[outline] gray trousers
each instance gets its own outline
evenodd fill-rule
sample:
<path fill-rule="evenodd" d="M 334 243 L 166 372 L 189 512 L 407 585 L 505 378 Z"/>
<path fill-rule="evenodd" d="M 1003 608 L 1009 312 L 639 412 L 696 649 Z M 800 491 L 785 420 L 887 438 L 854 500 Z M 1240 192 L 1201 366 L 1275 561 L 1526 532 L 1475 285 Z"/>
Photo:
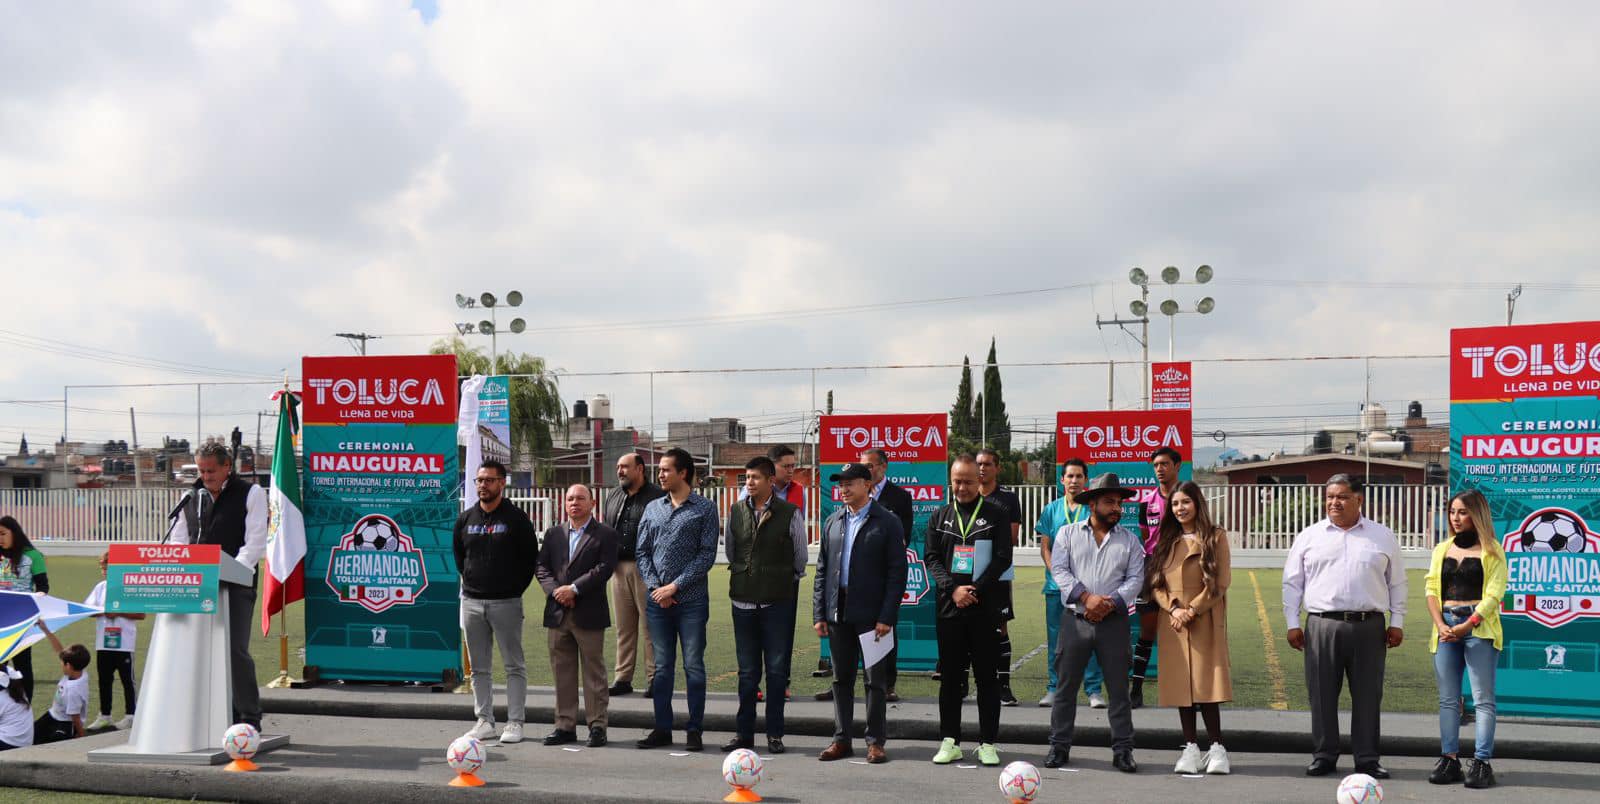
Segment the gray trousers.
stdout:
<path fill-rule="evenodd" d="M 1357 764 L 1378 761 L 1381 707 L 1387 648 L 1385 618 L 1378 614 L 1356 623 L 1311 616 L 1307 618 L 1304 657 L 1305 676 L 1312 719 L 1313 757 L 1336 761 L 1340 754 L 1339 698 L 1347 677 L 1351 695 L 1351 740 L 1352 754 Z"/>
<path fill-rule="evenodd" d="M 469 656 L 472 666 L 472 683 L 476 718 L 494 723 L 492 676 L 492 643 L 498 643 L 507 678 L 507 721 L 524 723 L 527 680 L 522 640 L 524 615 L 522 598 L 491 600 L 463 598 L 461 602 L 461 622 L 466 635 Z"/>
<path fill-rule="evenodd" d="M 841 623 L 829 623 L 829 646 L 834 665 L 832 686 L 835 708 L 835 726 L 834 741 L 849 744 L 853 717 L 855 682 L 858 665 L 862 659 L 859 638 L 860 634 L 874 631 L 874 625 L 852 625 Z M 886 741 L 887 680 L 890 664 L 893 659 L 892 654 L 865 670 L 866 706 L 866 720 L 865 741 L 868 745 L 884 745 Z M 783 695 L 783 690 L 769 689 L 768 695 Z"/>
<path fill-rule="evenodd" d="M 259 728 L 262 716 L 260 695 L 254 662 L 249 649 L 249 641 L 255 625 L 255 613 L 256 591 L 254 587 L 222 582 L 220 592 L 227 597 L 230 671 L 231 675 L 233 723 L 247 722 Z"/>
<path fill-rule="evenodd" d="M 1129 672 L 1131 660 L 1131 627 L 1126 611 L 1117 609 L 1098 623 L 1090 623 L 1067 608 L 1062 616 L 1058 639 L 1059 655 L 1055 658 L 1059 683 L 1052 706 L 1050 743 L 1054 747 L 1070 750 L 1074 734 L 1079 689 L 1091 655 L 1097 659 L 1103 671 L 1113 751 L 1131 750 L 1133 746 L 1133 724 L 1128 689 Z"/>

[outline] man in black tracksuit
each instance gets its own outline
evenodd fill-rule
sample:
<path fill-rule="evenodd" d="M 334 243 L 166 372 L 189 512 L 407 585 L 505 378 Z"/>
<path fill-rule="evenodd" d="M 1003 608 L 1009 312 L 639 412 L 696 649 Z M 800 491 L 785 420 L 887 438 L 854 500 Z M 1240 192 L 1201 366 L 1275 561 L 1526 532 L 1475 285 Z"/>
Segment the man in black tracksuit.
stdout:
<path fill-rule="evenodd" d="M 962 455 L 953 462 L 950 473 L 954 502 L 933 513 L 926 533 L 924 561 L 936 593 L 936 632 L 942 673 L 939 698 L 941 746 L 933 761 L 942 765 L 961 759 L 961 712 L 967 668 L 971 666 L 976 685 L 980 727 L 978 761 L 985 765 L 998 765 L 997 743 L 1001 693 L 998 676 L 1001 649 L 998 627 L 1004 620 L 1009 597 L 1001 578 L 1013 564 L 1009 515 L 998 505 L 979 494 L 978 469 L 972 456 Z"/>

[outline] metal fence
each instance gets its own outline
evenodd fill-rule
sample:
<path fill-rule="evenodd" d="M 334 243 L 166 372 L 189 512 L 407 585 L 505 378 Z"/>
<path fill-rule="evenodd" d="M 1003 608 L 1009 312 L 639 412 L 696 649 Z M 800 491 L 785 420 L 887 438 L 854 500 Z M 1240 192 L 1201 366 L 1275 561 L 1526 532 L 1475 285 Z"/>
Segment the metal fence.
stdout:
<path fill-rule="evenodd" d="M 157 542 L 165 536 L 167 515 L 185 490 L 178 488 L 130 489 L 0 489 L 0 513 L 16 517 L 33 540 L 41 543 L 106 544 L 116 542 Z M 1318 485 L 1216 485 L 1203 487 L 1213 518 L 1230 531 L 1235 548 L 1286 551 L 1299 531 L 1323 517 L 1323 487 Z M 1394 530 L 1404 549 L 1431 549 L 1444 529 L 1448 488 L 1437 485 L 1372 485 L 1367 488 L 1364 514 Z M 513 489 L 509 499 L 525 508 L 540 531 L 554 524 L 561 516 L 564 488 Z M 1032 528 L 1042 510 L 1059 494 L 1059 486 L 1015 486 L 1025 512 L 1020 546 L 1036 549 L 1039 540 Z M 807 497 L 808 532 L 813 546 L 819 539 L 819 488 L 808 488 Z M 739 494 L 739 488 L 723 487 L 703 491 L 725 516 Z M 600 504 L 614 489 L 599 489 Z"/>

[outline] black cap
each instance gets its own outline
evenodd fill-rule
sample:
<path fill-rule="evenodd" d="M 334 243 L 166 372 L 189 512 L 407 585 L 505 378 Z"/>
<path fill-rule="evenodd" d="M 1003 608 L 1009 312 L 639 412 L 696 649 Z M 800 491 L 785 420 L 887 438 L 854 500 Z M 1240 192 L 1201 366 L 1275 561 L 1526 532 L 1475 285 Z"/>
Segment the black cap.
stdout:
<path fill-rule="evenodd" d="M 842 465 L 840 471 L 831 475 L 829 479 L 834 482 L 838 482 L 856 479 L 871 480 L 871 473 L 866 465 L 857 463 Z"/>

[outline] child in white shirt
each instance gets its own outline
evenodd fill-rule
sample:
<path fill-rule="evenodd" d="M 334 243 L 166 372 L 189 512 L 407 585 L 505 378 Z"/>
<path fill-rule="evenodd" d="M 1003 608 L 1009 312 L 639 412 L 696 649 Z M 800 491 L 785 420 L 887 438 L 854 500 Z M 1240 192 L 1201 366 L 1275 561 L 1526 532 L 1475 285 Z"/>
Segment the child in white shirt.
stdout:
<path fill-rule="evenodd" d="M 32 710 L 22 683 L 23 674 L 7 664 L 0 667 L 0 751 L 32 745 L 34 733 Z"/>
<path fill-rule="evenodd" d="M 74 644 L 58 653 L 62 666 L 62 674 L 51 707 L 34 722 L 34 744 L 43 744 L 85 736 L 86 732 L 84 718 L 88 708 L 89 692 L 89 677 L 86 671 L 90 658 L 88 649 L 80 644 Z M 52 642 L 57 648 L 61 644 L 54 634 L 48 634 Z"/>
<path fill-rule="evenodd" d="M 119 729 L 131 729 L 136 707 L 136 690 L 134 678 L 134 656 L 137 637 L 137 621 L 146 618 L 143 613 L 106 613 L 94 615 L 96 626 L 95 659 L 99 698 L 99 715 L 85 728 L 92 732 L 113 727 L 111 718 L 114 674 L 120 676 L 125 702 L 125 717 L 113 724 Z M 105 609 L 106 585 L 105 577 L 109 555 L 108 551 L 101 555 L 99 563 L 103 578 L 85 600 L 84 604 Z"/>

